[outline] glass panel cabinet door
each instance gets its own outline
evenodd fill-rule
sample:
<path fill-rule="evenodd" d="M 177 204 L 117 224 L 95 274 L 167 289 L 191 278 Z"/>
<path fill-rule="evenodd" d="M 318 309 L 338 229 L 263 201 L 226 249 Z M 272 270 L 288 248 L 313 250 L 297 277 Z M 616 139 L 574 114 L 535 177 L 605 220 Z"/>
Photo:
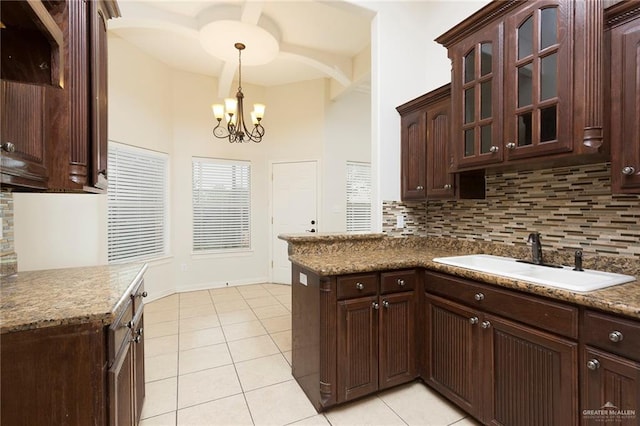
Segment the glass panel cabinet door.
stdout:
<path fill-rule="evenodd" d="M 504 132 L 505 138 L 504 142 L 506 159 L 515 159 L 571 151 L 573 144 L 571 137 L 572 119 L 572 106 L 570 77 L 572 68 L 570 28 L 573 11 L 573 2 L 566 0 L 532 2 L 509 17 L 506 24 L 505 101 Z"/>
<path fill-rule="evenodd" d="M 502 45 L 501 40 L 502 24 L 496 24 L 481 30 L 458 44 L 452 57 L 453 64 L 452 103 L 460 108 L 452 114 L 452 146 L 457 152 L 455 156 L 457 161 L 456 168 L 467 168 L 475 166 L 494 163 L 502 161 L 502 123 L 501 119 L 502 103 Z"/>

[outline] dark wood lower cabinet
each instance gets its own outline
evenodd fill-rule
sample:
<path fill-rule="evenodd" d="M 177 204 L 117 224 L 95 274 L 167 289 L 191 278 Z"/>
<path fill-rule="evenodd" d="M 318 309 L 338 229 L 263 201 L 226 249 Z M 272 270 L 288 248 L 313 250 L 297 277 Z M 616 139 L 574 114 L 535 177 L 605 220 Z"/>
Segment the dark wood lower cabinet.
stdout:
<path fill-rule="evenodd" d="M 378 273 L 354 274 L 342 276 L 322 277 L 294 264 L 292 270 L 292 373 L 316 409 L 320 411 L 335 405 L 374 393 L 381 389 L 412 381 L 418 377 L 416 357 L 417 353 L 416 321 L 417 305 L 415 298 L 418 275 L 416 270 L 407 270 Z"/>
<path fill-rule="evenodd" d="M 292 373 L 316 409 L 320 411 L 420 377 L 429 386 L 484 424 L 510 426 L 560 426 L 610 424 L 637 425 L 640 411 L 640 321 L 614 315 L 543 297 L 432 271 L 416 270 L 387 271 L 322 277 L 294 263 L 292 270 Z M 591 412 L 616 409 L 613 420 Z"/>
<path fill-rule="evenodd" d="M 101 321 L 70 325 L 61 325 L 0 334 L 0 399 L 0 417 L 2 425 L 21 426 L 47 425 L 126 426 L 137 425 L 140 421 L 145 392 L 144 375 L 143 303 L 133 303 L 136 297 L 144 292 L 143 281 L 138 281 L 125 308 L 113 324 L 105 324 Z"/>
<path fill-rule="evenodd" d="M 443 297 L 425 293 L 424 300 L 425 319 L 423 380 L 429 385 L 485 424 L 496 425 L 578 425 L 578 366 L 577 362 L 578 342 L 489 313 L 478 308 L 454 302 Z M 494 294 L 478 292 L 479 305 L 487 299 L 487 307 L 491 309 L 491 299 Z M 461 280 L 451 281 L 451 289 L 445 289 L 459 295 L 465 292 L 459 288 Z M 429 289 L 429 274 L 424 285 Z M 541 311 L 546 305 L 539 303 Z"/>

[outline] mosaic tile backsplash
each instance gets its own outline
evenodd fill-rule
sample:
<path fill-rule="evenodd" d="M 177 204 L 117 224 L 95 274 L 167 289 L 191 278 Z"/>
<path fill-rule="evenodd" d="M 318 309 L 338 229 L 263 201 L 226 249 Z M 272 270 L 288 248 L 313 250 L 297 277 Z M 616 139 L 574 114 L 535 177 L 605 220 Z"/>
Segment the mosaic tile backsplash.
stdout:
<path fill-rule="evenodd" d="M 451 200 L 408 203 L 396 202 L 383 202 L 383 232 L 392 236 L 440 236 L 526 247 L 526 238 L 530 232 L 541 232 L 544 250 L 554 249 L 560 251 L 582 249 L 587 254 L 616 255 L 640 259 L 640 195 L 611 195 L 610 163 L 515 172 L 487 171 L 486 182 L 487 191 L 485 200 Z M 397 214 L 402 214 L 405 219 L 405 229 L 395 229 Z"/>
<path fill-rule="evenodd" d="M 17 257 L 14 251 L 14 218 L 13 195 L 11 192 L 0 191 L 0 217 L 2 229 L 2 235 L 0 239 L 0 277 L 11 275 L 17 272 Z"/>

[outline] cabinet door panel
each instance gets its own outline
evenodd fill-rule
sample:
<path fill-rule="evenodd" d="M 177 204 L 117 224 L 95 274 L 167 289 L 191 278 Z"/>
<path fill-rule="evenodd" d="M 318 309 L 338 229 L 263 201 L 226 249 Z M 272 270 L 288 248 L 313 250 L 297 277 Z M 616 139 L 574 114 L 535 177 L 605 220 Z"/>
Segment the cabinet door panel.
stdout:
<path fill-rule="evenodd" d="M 582 377 L 584 391 L 582 404 L 583 420 L 583 425 L 603 425 L 605 420 L 610 419 L 607 423 L 625 426 L 634 426 L 638 424 L 638 413 L 640 413 L 640 364 L 590 347 L 585 347 L 582 362 L 583 373 Z M 634 414 L 621 414 L 615 415 L 611 418 L 607 415 L 590 414 L 588 410 L 620 410 L 624 412 L 628 410 L 633 410 Z M 586 366 L 588 362 L 592 363 L 590 368 Z"/>
<path fill-rule="evenodd" d="M 427 183 L 426 180 L 426 146 L 425 113 L 422 109 L 406 115 L 401 118 L 401 143 L 402 157 L 401 180 L 402 200 L 425 199 Z"/>
<path fill-rule="evenodd" d="M 450 150 L 450 122 L 451 98 L 447 97 L 433 105 L 428 107 L 426 120 L 427 132 L 427 188 L 426 190 L 428 199 L 449 198 L 455 197 L 454 180 L 454 174 L 450 173 L 450 168 L 452 161 Z"/>
<path fill-rule="evenodd" d="M 375 392 L 378 388 L 378 317 L 379 307 L 376 296 L 340 301 L 338 305 L 338 318 L 337 329 L 338 333 L 337 350 L 338 371 L 337 376 L 337 402 L 342 402 Z"/>
<path fill-rule="evenodd" d="M 639 18 L 611 30 L 611 88 L 612 108 L 610 116 L 611 129 L 612 185 L 614 193 L 640 193 L 640 103 L 637 98 L 640 94 L 640 24 Z"/>
<path fill-rule="evenodd" d="M 451 136 L 454 152 L 453 171 L 501 162 L 503 158 L 502 139 L 502 82 L 503 23 L 485 27 L 459 43 L 449 52 L 452 60 L 452 103 Z"/>
<path fill-rule="evenodd" d="M 380 316 L 380 349 L 379 362 L 380 388 L 386 388 L 411 381 L 417 376 L 416 359 L 415 331 L 416 316 L 414 292 L 405 292 L 394 294 L 389 294 L 381 297 Z"/>
<path fill-rule="evenodd" d="M 482 369 L 485 373 L 485 387 L 484 391 L 486 412 L 484 416 L 486 421 L 492 424 L 503 425 L 523 424 L 523 413 L 526 413 L 527 424 L 536 425 L 575 425 L 579 421 L 576 417 L 578 388 L 577 383 L 577 343 L 490 315 L 485 315 L 482 332 L 485 345 L 483 353 L 485 364 Z"/>
<path fill-rule="evenodd" d="M 46 90 L 44 86 L 2 81 L 1 86 L 1 143 L 3 147 L 1 153 L 2 183 L 24 186 L 29 188 L 48 189 L 48 173 L 46 165 L 45 148 L 47 119 L 45 106 Z M 10 146 L 5 144 L 12 144 L 14 151 L 10 152 Z"/>
<path fill-rule="evenodd" d="M 145 370 L 144 347 L 144 316 L 141 308 L 139 319 L 136 323 L 137 330 L 136 333 L 139 338 L 138 341 L 133 344 L 134 357 L 133 361 L 134 369 L 134 384 L 135 394 L 134 403 L 135 407 L 134 411 L 136 424 L 140 421 L 145 395 Z"/>
<path fill-rule="evenodd" d="M 478 339 L 477 313 L 471 309 L 432 295 L 425 295 L 425 315 L 424 319 L 425 329 L 424 343 L 425 349 L 425 382 L 450 399 L 472 415 L 478 416 L 480 412 L 479 400 L 480 396 L 479 366 L 480 358 L 480 350 Z"/>
<path fill-rule="evenodd" d="M 506 57 L 505 66 L 506 91 L 505 96 L 505 153 L 507 160 L 531 157 L 571 151 L 573 146 L 572 130 L 572 97 L 569 71 L 572 65 L 569 35 L 571 31 L 570 25 L 573 14 L 572 2 L 560 1 L 539 1 L 521 9 L 507 18 L 505 32 L 507 38 L 505 48 Z"/>
<path fill-rule="evenodd" d="M 134 424 L 133 387 L 132 365 L 133 349 L 131 345 L 127 345 L 111 367 L 108 372 L 109 380 L 109 400 L 110 426 L 126 426 Z"/>

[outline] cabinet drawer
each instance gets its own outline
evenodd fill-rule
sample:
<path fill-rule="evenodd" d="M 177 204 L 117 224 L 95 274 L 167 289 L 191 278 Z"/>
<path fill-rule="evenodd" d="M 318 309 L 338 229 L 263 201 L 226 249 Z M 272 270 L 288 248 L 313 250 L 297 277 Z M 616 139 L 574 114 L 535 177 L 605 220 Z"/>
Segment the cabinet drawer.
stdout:
<path fill-rule="evenodd" d="M 578 308 L 541 298 L 491 286 L 443 274 L 427 272 L 425 278 L 425 291 L 441 295 L 461 302 L 484 311 L 496 314 L 551 332 L 563 335 L 574 339 L 578 339 Z"/>
<path fill-rule="evenodd" d="M 129 301 L 118 318 L 116 320 L 109 328 L 108 332 L 109 366 L 113 362 L 123 345 L 128 345 L 131 338 L 131 332 L 133 325 L 133 316 L 132 303 Z"/>
<path fill-rule="evenodd" d="M 415 270 L 404 270 L 402 271 L 397 271 L 381 273 L 381 293 L 383 294 L 397 292 L 414 290 L 416 287 L 417 278 L 418 276 Z"/>
<path fill-rule="evenodd" d="M 639 361 L 640 361 L 640 322 L 625 319 L 611 315 L 593 311 L 585 310 L 584 314 L 582 334 L 587 345 L 598 347 L 607 351 Z"/>
<path fill-rule="evenodd" d="M 378 276 L 375 272 L 370 274 L 361 274 L 338 277 L 337 280 L 337 299 L 343 299 L 366 296 L 377 294 L 378 286 Z"/>

